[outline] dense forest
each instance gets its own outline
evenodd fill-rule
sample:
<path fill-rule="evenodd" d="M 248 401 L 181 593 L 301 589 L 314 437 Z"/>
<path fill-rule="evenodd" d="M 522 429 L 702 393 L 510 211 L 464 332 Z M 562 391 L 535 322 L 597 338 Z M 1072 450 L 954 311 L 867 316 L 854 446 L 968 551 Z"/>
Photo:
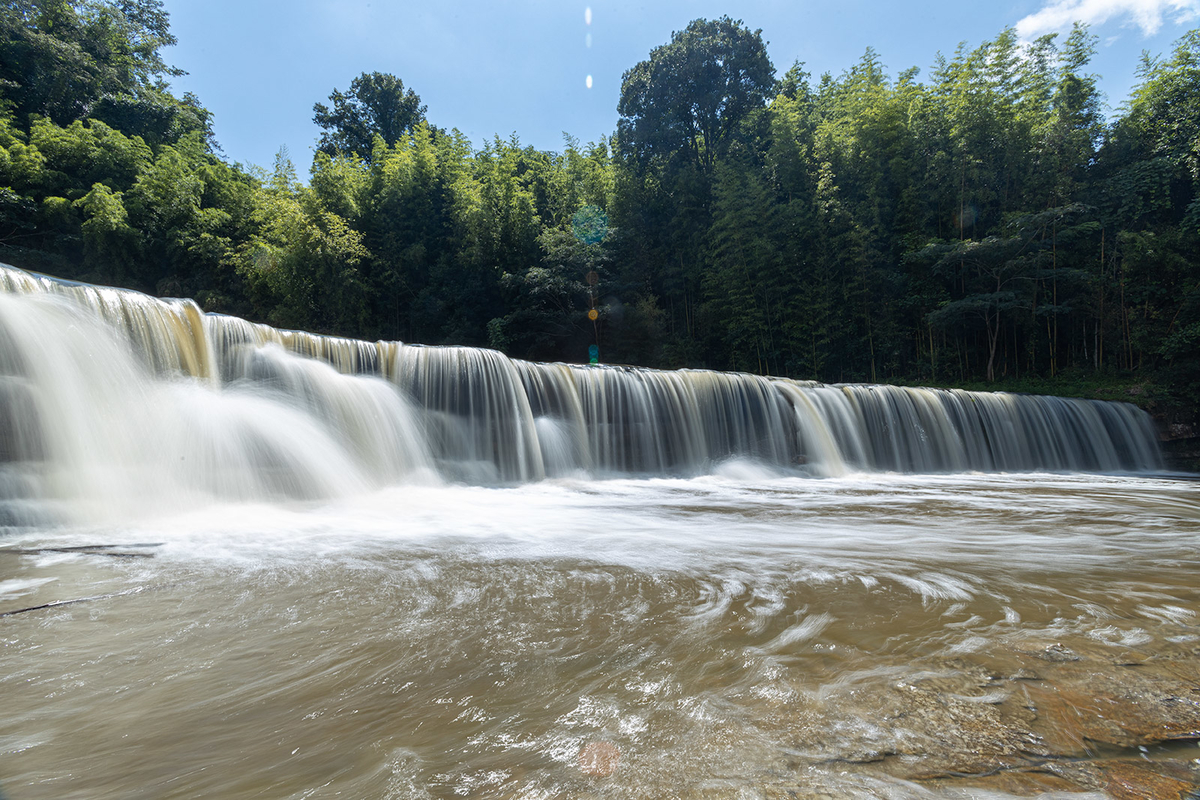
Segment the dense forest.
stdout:
<path fill-rule="evenodd" d="M 1022 45 L 1011 28 L 974 47 L 962 45 L 922 80 L 915 68 L 890 76 L 872 49 L 842 74 L 812 78 L 797 62 L 779 78 L 759 32 L 728 18 L 694 21 L 624 74 L 616 132 L 586 146 L 568 138 L 560 152 L 545 152 L 499 136 L 481 147 L 428 119 L 418 94 L 392 74 L 365 73 L 312 109 L 322 133 L 305 181 L 285 151 L 268 170 L 228 163 L 213 137 L 211 116 L 193 95 L 173 96 L 162 48 L 175 42 L 160 0 L 10 0 L 0 10 L 0 261 L 58 276 L 196 299 L 204 308 L 283 326 L 356 337 L 489 346 L 526 359 L 584 361 L 595 343 L 604 362 L 666 367 L 700 366 L 832 381 L 997 382 L 1032 376 L 1136 375 L 1190 394 L 1200 388 L 1200 30 L 1186 34 L 1169 54 L 1140 63 L 1137 86 L 1110 122 L 1089 64 L 1096 40 L 1084 27 Z"/>

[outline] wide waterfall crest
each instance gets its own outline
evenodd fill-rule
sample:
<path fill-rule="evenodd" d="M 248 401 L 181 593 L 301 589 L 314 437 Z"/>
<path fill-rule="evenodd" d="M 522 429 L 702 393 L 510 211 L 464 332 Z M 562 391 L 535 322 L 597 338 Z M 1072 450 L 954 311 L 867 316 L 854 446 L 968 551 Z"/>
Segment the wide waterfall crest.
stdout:
<path fill-rule="evenodd" d="M 396 482 L 444 480 L 505 484 L 566 475 L 696 475 L 731 459 L 749 459 L 774 468 L 830 477 L 850 471 L 1135 471 L 1161 469 L 1162 463 L 1150 417 L 1128 403 L 875 385 L 836 386 L 734 373 L 529 363 L 488 350 L 362 341 L 282 330 L 200 310 L 191 300 L 160 300 L 132 291 L 62 281 L 0 265 L 0 522 L 53 499 L 121 508 L 151 496 L 168 505 L 186 498 L 250 499 L 307 498 L 346 494 Z"/>

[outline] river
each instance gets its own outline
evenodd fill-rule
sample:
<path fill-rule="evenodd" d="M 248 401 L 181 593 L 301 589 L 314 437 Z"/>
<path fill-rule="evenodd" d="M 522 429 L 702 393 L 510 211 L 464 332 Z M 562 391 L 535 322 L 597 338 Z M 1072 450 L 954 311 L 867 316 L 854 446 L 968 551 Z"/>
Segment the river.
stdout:
<path fill-rule="evenodd" d="M 34 280 L 12 270 L 0 315 L 0 559 L 0 790 L 5 798 L 591 798 L 831 798 L 1184 797 L 1195 791 L 1200 760 L 1199 483 L 1164 471 L 1142 412 L 1124 405 L 871 387 L 830 387 L 735 376 L 522 365 L 482 351 L 411 348 L 373 372 L 324 341 L 201 315 L 190 306 Z M 490 375 L 486 389 L 458 390 L 452 376 Z M 129 304 L 171 320 L 160 337 Z M 233 348 L 212 330 L 259 331 Z M 1049 460 L 1004 470 L 1004 459 Z M 665 422 L 668 411 L 700 420 Z"/>

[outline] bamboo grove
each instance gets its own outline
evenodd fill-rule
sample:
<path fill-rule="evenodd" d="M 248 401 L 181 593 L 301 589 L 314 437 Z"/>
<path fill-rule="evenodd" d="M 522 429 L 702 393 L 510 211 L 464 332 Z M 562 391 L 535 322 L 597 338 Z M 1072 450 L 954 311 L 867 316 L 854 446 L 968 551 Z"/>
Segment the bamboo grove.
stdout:
<path fill-rule="evenodd" d="M 528 359 L 583 361 L 596 343 L 603 361 L 665 367 L 701 366 L 833 381 L 951 382 L 1087 374 L 1140 374 L 1191 392 L 1200 383 L 1200 30 L 1185 35 L 1169 53 L 1138 65 L 1138 84 L 1111 121 L 1088 64 L 1095 44 L 1086 28 L 1022 44 L 1012 29 L 938 59 L 932 72 L 890 74 L 872 49 L 842 74 L 811 78 L 797 62 L 779 78 L 759 33 L 727 18 L 695 21 L 624 74 L 617 131 L 585 146 L 569 137 L 557 153 L 523 146 L 515 134 L 479 146 L 426 118 L 419 96 L 394 76 L 369 72 L 313 107 L 322 135 L 304 181 L 285 151 L 268 171 L 227 162 L 213 138 L 210 116 L 195 96 L 173 97 L 159 49 L 174 42 L 159 0 L 81 3 L 58 0 L 16 0 L 0 12 L 0 260 L 64 277 L 196 298 L 206 309 L 319 332 L 433 344 L 486 345 Z"/>

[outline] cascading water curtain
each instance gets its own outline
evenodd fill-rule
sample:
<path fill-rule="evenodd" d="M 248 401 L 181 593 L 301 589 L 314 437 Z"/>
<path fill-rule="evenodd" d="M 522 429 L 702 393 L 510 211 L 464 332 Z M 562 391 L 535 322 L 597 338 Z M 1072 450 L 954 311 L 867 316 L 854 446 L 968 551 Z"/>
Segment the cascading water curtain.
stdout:
<path fill-rule="evenodd" d="M 117 509 L 155 497 L 162 504 L 204 499 L 315 498 L 419 479 L 509 484 L 566 475 L 696 475 L 739 457 L 819 477 L 853 471 L 944 472 L 969 471 L 1143 471 L 1162 468 L 1151 417 L 1130 404 L 1094 400 L 870 385 L 830 386 L 801 381 L 698 370 L 675 371 L 520 362 L 490 350 L 357 341 L 273 328 L 226 316 L 205 314 L 190 300 L 158 300 L 137 292 L 65 282 L 0 265 L 0 500 L 10 521 L 54 499 Z"/>

